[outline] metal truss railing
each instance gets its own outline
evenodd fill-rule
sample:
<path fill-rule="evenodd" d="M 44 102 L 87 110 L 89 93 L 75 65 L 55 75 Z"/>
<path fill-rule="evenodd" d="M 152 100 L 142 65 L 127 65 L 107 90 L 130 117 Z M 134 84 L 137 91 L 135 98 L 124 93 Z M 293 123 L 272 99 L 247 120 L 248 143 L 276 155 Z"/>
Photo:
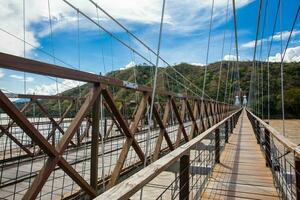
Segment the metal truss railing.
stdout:
<path fill-rule="evenodd" d="M 198 135 L 232 114 L 238 108 L 232 105 L 188 95 L 173 93 L 169 91 L 158 91 L 153 110 L 153 118 L 149 123 L 147 110 L 151 101 L 152 88 L 145 86 L 132 86 L 126 82 L 117 79 L 105 77 L 89 73 L 0 53 L 0 64 L 2 68 L 36 74 L 79 81 L 91 84 L 87 95 L 83 97 L 73 97 L 30 95 L 23 95 L 11 96 L 0 91 L 0 107 L 2 111 L 0 143 L 1 161 L 0 192 L 5 199 L 42 199 L 87 196 L 94 197 L 115 185 L 141 169 L 145 160 L 148 166 L 163 156 L 180 148 L 183 144 L 193 140 Z M 138 100 L 132 106 L 115 98 L 111 89 L 112 87 L 124 90 L 130 95 L 136 95 Z M 52 109 L 50 101 L 63 101 L 65 106 L 60 114 Z M 16 97 L 29 99 L 20 109 L 11 99 Z M 33 116 L 32 109 L 39 110 L 39 116 Z M 103 107 L 103 117 L 100 116 L 100 107 Z M 145 156 L 146 148 L 150 148 L 149 153 Z M 150 138 L 146 137 L 150 131 Z"/>

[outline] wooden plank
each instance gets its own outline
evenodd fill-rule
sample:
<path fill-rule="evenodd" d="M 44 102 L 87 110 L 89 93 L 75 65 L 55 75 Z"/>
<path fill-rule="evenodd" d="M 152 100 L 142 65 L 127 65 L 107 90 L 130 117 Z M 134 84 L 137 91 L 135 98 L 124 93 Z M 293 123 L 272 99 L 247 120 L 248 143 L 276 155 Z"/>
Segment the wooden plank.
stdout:
<path fill-rule="evenodd" d="M 202 195 L 202 199 L 260 199 L 264 200 L 269 199 L 279 199 L 276 189 L 273 183 L 272 174 L 270 170 L 266 166 L 264 157 L 259 145 L 256 142 L 255 136 L 249 120 L 246 115 L 246 111 L 243 111 L 234 132 L 229 139 L 229 142 L 226 146 L 220 157 L 220 163 L 215 166 L 213 170 L 212 177 L 207 187 Z"/>

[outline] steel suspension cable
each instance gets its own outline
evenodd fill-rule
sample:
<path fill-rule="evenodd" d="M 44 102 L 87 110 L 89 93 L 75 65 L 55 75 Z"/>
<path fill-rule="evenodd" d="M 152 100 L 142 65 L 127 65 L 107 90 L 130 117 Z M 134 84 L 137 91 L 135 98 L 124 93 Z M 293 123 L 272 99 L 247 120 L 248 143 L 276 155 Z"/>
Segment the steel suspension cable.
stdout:
<path fill-rule="evenodd" d="M 260 0 L 259 3 L 258 14 L 256 28 L 256 34 L 254 50 L 253 57 L 252 69 L 253 67 L 251 74 L 250 86 L 250 90 L 249 92 L 251 95 L 251 93 L 253 89 L 254 80 L 252 79 L 254 79 L 255 67 L 256 53 L 257 47 L 258 37 L 260 25 L 261 8 L 262 6 L 262 0 Z M 251 104 L 252 102 L 252 95 L 251 97 Z M 250 102 L 250 97 L 249 100 Z"/>
<path fill-rule="evenodd" d="M 86 14 L 69 2 L 70 1 L 65 0 L 61 0 L 64 2 L 79 13 L 90 21 L 101 29 L 108 34 L 113 38 L 119 42 L 124 46 L 129 49 L 130 49 L 140 57 L 144 60 L 148 62 L 150 64 L 154 66 L 156 65 L 153 63 L 139 52 L 136 50 L 132 48 L 126 43 L 116 36 L 116 35 L 109 31 L 101 25 L 99 24 Z M 199 92 L 202 92 L 201 89 L 191 82 L 184 76 L 182 74 L 180 75 L 178 71 L 176 69 L 172 68 L 172 69 L 177 71 L 179 75 L 183 77 L 186 81 L 188 81 L 195 87 L 201 91 Z M 159 57 L 164 63 L 168 63 L 162 59 Z M 206 94 L 207 97 L 212 100 L 212 98 Z M 147 49 L 150 50 L 151 52 L 151 49 Z M 168 66 L 170 66 L 169 63 Z M 164 73 L 166 73 L 165 70 Z M 199 96 L 198 94 L 197 96 Z M 156 55 L 157 57 L 157 54 Z"/>
<path fill-rule="evenodd" d="M 240 88 L 239 77 L 240 76 L 239 73 L 239 57 L 238 42 L 237 27 L 236 11 L 235 2 L 235 0 L 232 0 L 233 15 L 234 17 L 234 25 L 235 41 L 236 56 L 236 60 L 237 78 L 238 88 L 238 92 L 240 92 Z"/>
<path fill-rule="evenodd" d="M 173 70 L 184 79 L 188 82 L 195 88 L 201 91 L 201 89 L 187 78 L 174 67 L 171 65 L 164 59 L 161 56 L 157 55 L 157 53 L 144 42 L 127 28 L 115 18 L 106 11 L 100 6 L 92 0 L 89 0 L 91 3 L 95 5 L 95 7 L 102 11 L 103 13 L 111 19 L 123 29 L 124 29 L 126 33 L 130 35 L 135 39 L 147 49 L 156 56 L 159 56 L 159 59 L 163 62 L 169 67 Z M 165 68 L 162 70 L 164 71 L 167 69 Z M 207 95 L 211 100 L 212 98 Z"/>
<path fill-rule="evenodd" d="M 268 92 L 267 90 L 268 95 L 267 93 L 268 99 L 268 122 L 270 122 L 270 57 L 273 41 L 274 36 L 277 22 L 280 5 L 280 1 L 282 0 L 279 0 L 277 6 L 274 22 L 272 33 L 272 36 L 270 38 L 270 43 L 268 51 L 267 60 L 267 86 L 268 84 L 267 88 Z"/>
<path fill-rule="evenodd" d="M 204 76 L 202 90 L 202 102 L 203 102 L 205 87 L 206 82 L 207 68 L 209 55 L 210 45 L 211 34 L 212 26 L 213 17 L 214 9 L 214 0 L 212 0 L 211 12 L 210 19 L 209 31 L 208 38 L 207 48 L 206 57 L 205 67 Z"/>
<path fill-rule="evenodd" d="M 53 62 L 54 66 L 56 64 L 55 53 L 54 47 L 53 34 L 52 20 L 51 15 L 51 11 L 50 0 L 47 1 L 48 6 L 48 10 L 49 22 L 50 32 L 51 46 L 53 58 Z M 62 113 L 61 110 L 61 103 L 60 99 L 56 100 L 58 101 L 59 114 L 60 118 Z M 58 96 L 59 94 L 58 79 L 56 76 L 55 80 L 56 86 L 56 90 Z"/>
<path fill-rule="evenodd" d="M 23 41 L 24 41 L 23 44 L 23 49 L 24 47 L 23 52 L 24 50 L 23 55 L 25 59 L 26 57 L 26 41 L 25 43 L 26 39 L 26 22 L 25 7 L 26 9 L 25 4 L 25 0 L 23 0 L 23 38 L 24 36 Z M 26 72 L 23 73 L 24 83 L 24 94 L 28 93 L 27 92 L 27 83 Z"/>
<path fill-rule="evenodd" d="M 226 79 L 225 88 L 224 101 L 223 101 L 225 104 L 227 95 L 228 87 L 227 89 L 228 83 L 230 68 L 231 61 L 230 63 L 230 57 L 232 49 L 232 43 L 233 35 L 233 31 L 231 32 L 230 41 L 229 56 L 229 58 L 227 64 L 227 72 Z"/>
<path fill-rule="evenodd" d="M 264 14 L 264 19 L 262 29 L 263 27 L 262 31 L 260 43 L 260 51 L 259 56 L 261 72 L 261 119 L 264 119 L 264 103 L 263 99 L 264 91 L 264 78 L 263 67 L 264 63 L 262 61 L 262 51 L 264 38 L 265 28 L 267 20 L 268 8 L 268 0 L 266 0 L 266 2 Z"/>
<path fill-rule="evenodd" d="M 80 72 L 81 68 L 81 61 L 80 56 L 81 58 L 80 45 L 80 18 L 78 10 L 77 12 L 77 49 L 78 53 L 77 51 L 78 56 L 77 54 L 78 58 L 78 69 Z M 78 86 L 79 97 L 81 97 L 81 90 L 79 82 L 78 81 L 78 85 L 77 88 Z"/>
<path fill-rule="evenodd" d="M 284 50 L 282 54 L 281 52 L 281 60 L 280 64 L 281 78 L 281 98 L 282 114 L 283 130 L 283 134 L 285 137 L 285 116 L 284 93 L 284 79 L 283 64 L 284 58 L 292 35 L 295 25 L 297 21 L 300 8 L 300 6 L 299 6 L 294 19 L 287 42 Z M 282 28 L 281 30 L 281 41 L 282 39 Z M 280 3 L 282 4 L 282 2 Z M 280 6 L 282 7 L 282 5 Z M 281 20 L 282 22 L 282 19 Z"/>
<path fill-rule="evenodd" d="M 104 96 L 100 95 L 100 126 L 101 144 L 101 169 L 102 167 L 101 171 L 102 187 L 104 192 L 105 190 L 105 171 L 104 154 L 105 149 L 104 142 L 104 138 L 106 134 L 105 131 L 103 120 L 103 113 L 104 115 L 103 108 L 103 97 Z M 104 58 L 103 52 L 103 48 L 101 47 L 100 53 L 102 54 L 102 58 L 104 69 L 104 73 L 106 73 Z M 97 20 L 100 25 L 100 21 L 98 9 L 96 9 L 97 19 Z M 101 36 L 101 31 L 99 28 L 99 36 Z M 100 56 L 101 58 L 101 55 Z M 101 69 L 100 70 L 101 72 Z"/>
<path fill-rule="evenodd" d="M 218 102 L 219 97 L 219 93 L 221 80 L 222 68 L 223 63 L 224 49 L 225 43 L 226 33 L 226 29 L 224 29 L 223 38 L 222 46 L 221 55 L 221 60 L 219 70 L 219 77 L 217 91 L 217 95 L 216 99 Z M 228 18 L 228 12 L 229 4 L 229 0 L 227 0 L 226 16 L 225 23 L 226 25 Z"/>
<path fill-rule="evenodd" d="M 156 91 L 157 77 L 158 68 L 160 51 L 161 46 L 161 42 L 163 26 L 164 19 L 165 5 L 165 0 L 163 0 L 162 10 L 161 17 L 158 42 L 157 50 L 157 54 L 155 66 L 154 80 L 153 83 L 151 99 L 150 109 L 148 117 L 148 130 L 146 138 L 146 146 L 144 163 L 144 167 L 146 167 L 147 163 L 148 152 L 149 148 L 150 137 L 151 131 L 151 124 L 150 122 L 152 121 L 153 109 L 155 98 Z M 142 199 L 143 195 L 143 189 L 142 187 L 140 195 L 140 199 Z"/>

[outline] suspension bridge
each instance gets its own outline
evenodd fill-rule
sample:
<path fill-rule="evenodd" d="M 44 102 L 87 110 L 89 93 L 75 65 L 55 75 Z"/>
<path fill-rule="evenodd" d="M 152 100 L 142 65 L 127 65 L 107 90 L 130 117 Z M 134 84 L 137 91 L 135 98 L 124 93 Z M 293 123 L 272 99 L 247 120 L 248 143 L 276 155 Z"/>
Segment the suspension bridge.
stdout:
<path fill-rule="evenodd" d="M 166 4 L 171 3 L 163 0 L 158 35 L 157 50 L 151 47 L 99 4 L 92 0 L 85 2 L 95 8 L 96 18 L 92 17 L 81 8 L 67 0 L 60 0 L 76 13 L 78 48 L 78 69 L 56 55 L 53 43 L 53 20 L 51 16 L 51 0 L 46 3 L 49 19 L 50 41 L 53 45 L 50 53 L 25 40 L 25 17 L 23 18 L 24 39 L 2 28 L 0 30 L 24 44 L 24 57 L 0 52 L 0 68 L 23 73 L 24 93 L 16 93 L 0 88 L 0 199 L 168 199 L 300 199 L 300 147 L 285 136 L 284 88 L 283 65 L 286 51 L 289 46 L 298 18 L 300 3 L 294 16 L 286 44 L 282 48 L 280 62 L 281 97 L 283 132 L 278 131 L 270 125 L 270 60 L 262 61 L 262 44 L 267 15 L 275 14 L 274 34 L 281 7 L 282 0 L 274 1 L 275 11 L 267 13 L 269 1 L 258 0 L 258 7 L 255 44 L 248 91 L 244 91 L 240 83 L 238 33 L 235 0 L 227 0 L 226 23 L 231 12 L 233 16 L 233 26 L 230 51 L 235 50 L 235 61 L 221 61 L 218 70 L 218 80 L 214 98 L 207 93 L 208 61 L 214 12 L 214 0 L 211 3 L 206 60 L 202 79 L 203 83 L 199 86 L 170 64 L 160 54 Z M 138 66 L 133 66 L 133 72 L 127 80 L 117 78 L 112 74 L 96 74 L 81 70 L 80 49 L 80 19 L 87 20 L 98 30 L 109 35 L 110 39 L 124 47 L 131 53 L 132 62 L 138 57 L 147 63 L 147 69 L 151 77 L 149 83 L 138 83 Z M 57 93 L 53 95 L 45 95 L 28 92 L 28 74 L 32 74 L 54 81 Z M 128 35 L 129 42 L 111 31 L 100 23 L 99 13 L 103 14 Z M 26 46 L 34 48 L 51 59 L 46 63 L 25 55 Z M 59 92 L 59 86 L 64 85 L 59 80 L 74 81 L 79 84 L 67 91 Z M 267 45 L 267 54 L 269 59 L 274 36 Z M 227 36 L 224 30 L 221 59 L 224 55 L 224 42 Z M 31 11 L 25 8 L 25 0 L 23 0 L 23 16 Z M 136 49 L 132 43 L 138 43 L 141 47 Z M 264 91 L 269 96 L 264 100 Z M 160 68 L 160 62 L 167 67 Z M 159 83 L 162 79 L 166 79 L 164 83 Z M 226 80 L 221 79 L 225 73 Z M 172 70 L 172 75 L 167 69 Z"/>

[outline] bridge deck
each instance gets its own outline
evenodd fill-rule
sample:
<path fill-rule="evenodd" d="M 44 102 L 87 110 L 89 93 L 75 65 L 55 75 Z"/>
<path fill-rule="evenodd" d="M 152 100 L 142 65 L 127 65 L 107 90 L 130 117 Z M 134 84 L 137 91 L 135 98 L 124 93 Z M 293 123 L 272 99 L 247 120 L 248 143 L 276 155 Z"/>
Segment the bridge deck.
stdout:
<path fill-rule="evenodd" d="M 243 111 L 238 123 L 225 148 L 220 158 L 220 163 L 215 166 L 212 176 L 206 190 L 202 195 L 202 199 L 275 199 L 279 199 L 278 195 L 274 186 L 271 171 L 266 166 L 264 157 L 256 140 L 252 127 L 245 111 Z"/>

